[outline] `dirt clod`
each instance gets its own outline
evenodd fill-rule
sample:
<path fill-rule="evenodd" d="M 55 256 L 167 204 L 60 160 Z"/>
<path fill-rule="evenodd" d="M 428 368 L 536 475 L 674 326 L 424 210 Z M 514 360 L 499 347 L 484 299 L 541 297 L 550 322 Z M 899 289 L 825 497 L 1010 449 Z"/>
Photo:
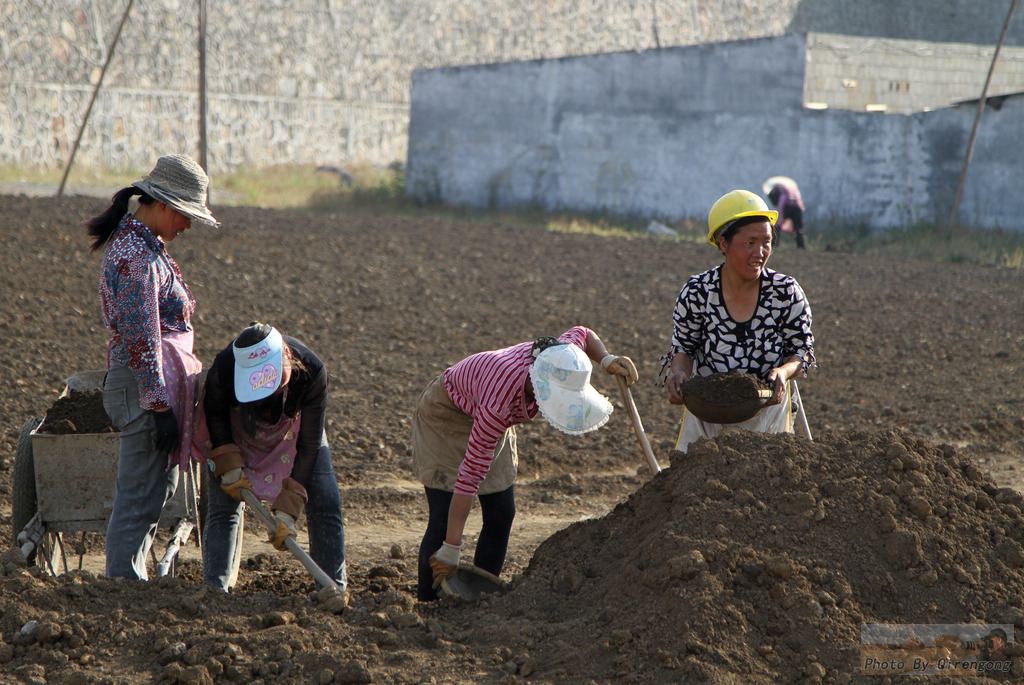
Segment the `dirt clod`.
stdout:
<path fill-rule="evenodd" d="M 98 389 L 92 390 L 75 390 L 71 389 L 66 396 L 58 398 L 46 412 L 43 423 L 39 427 L 38 432 L 61 435 L 72 434 L 107 433 L 115 431 L 103 406 L 102 391 Z"/>
<path fill-rule="evenodd" d="M 733 371 L 735 372 L 713 374 L 708 376 L 694 375 L 687 380 L 684 387 L 684 392 L 707 404 L 720 407 L 729 407 L 750 400 L 757 399 L 759 390 L 771 389 L 766 383 L 754 375 Z"/>

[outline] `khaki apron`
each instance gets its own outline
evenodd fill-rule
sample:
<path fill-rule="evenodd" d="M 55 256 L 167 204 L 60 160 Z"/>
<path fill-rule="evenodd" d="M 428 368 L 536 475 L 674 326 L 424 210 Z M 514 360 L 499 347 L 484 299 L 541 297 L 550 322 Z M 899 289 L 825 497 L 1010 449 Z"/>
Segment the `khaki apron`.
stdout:
<path fill-rule="evenodd" d="M 427 487 L 452 492 L 458 476 L 459 468 L 465 457 L 473 419 L 457 407 L 448 396 L 442 375 L 434 379 L 423 392 L 412 418 L 412 444 L 414 472 L 418 480 Z M 518 460 L 515 429 L 510 427 L 498 444 L 489 471 L 477 491 L 478 495 L 492 494 L 506 490 L 513 485 L 517 474 Z"/>

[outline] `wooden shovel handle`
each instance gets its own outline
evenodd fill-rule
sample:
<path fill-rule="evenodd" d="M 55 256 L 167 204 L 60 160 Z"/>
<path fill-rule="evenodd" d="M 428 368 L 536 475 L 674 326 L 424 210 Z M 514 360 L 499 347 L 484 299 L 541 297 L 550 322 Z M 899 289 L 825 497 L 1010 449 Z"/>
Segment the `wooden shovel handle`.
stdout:
<path fill-rule="evenodd" d="M 634 431 L 640 442 L 648 464 L 654 473 L 660 473 L 661 469 L 658 463 L 645 433 L 644 429 L 629 388 L 626 384 L 625 380 L 622 376 L 616 375 L 619 387 L 630 415 Z"/>

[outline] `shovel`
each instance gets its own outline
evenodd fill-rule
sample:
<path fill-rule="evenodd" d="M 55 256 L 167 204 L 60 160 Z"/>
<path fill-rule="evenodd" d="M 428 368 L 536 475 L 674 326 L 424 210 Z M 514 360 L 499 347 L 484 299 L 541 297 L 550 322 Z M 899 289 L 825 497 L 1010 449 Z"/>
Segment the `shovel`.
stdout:
<path fill-rule="evenodd" d="M 321 586 L 341 590 L 340 586 L 315 563 L 307 553 L 303 550 L 294 537 L 289 536 L 285 540 L 285 545 L 288 549 L 304 566 Z M 243 488 L 241 494 L 246 504 L 253 509 L 266 526 L 271 536 L 277 533 L 277 521 L 263 505 L 251 490 Z"/>
<path fill-rule="evenodd" d="M 617 380 L 632 421 L 633 428 L 639 440 L 647 461 L 653 473 L 660 473 L 661 469 L 653 452 L 645 432 L 631 393 L 623 377 L 616 375 Z"/>

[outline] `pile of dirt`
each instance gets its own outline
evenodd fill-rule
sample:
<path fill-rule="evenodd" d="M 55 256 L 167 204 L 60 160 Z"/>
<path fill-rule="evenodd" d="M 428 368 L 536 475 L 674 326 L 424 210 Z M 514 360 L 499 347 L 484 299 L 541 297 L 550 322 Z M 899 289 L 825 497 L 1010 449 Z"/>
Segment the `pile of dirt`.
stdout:
<path fill-rule="evenodd" d="M 859 670 L 859 635 L 863 623 L 1008 623 L 1024 629 L 1024 500 L 1015 489 L 1001 488 L 982 475 L 975 462 L 948 445 L 940 446 L 897 429 L 832 433 L 813 443 L 791 435 L 765 436 L 737 430 L 693 445 L 681 463 L 674 463 L 604 518 L 578 523 L 554 535 L 538 549 L 528 569 L 510 594 L 490 601 L 485 611 L 465 611 L 455 622 L 465 622 L 465 641 L 481 647 L 505 641 L 524 650 L 552 682 L 570 674 L 574 680 L 621 678 L 623 682 L 714 682 L 718 683 L 845 682 Z M 1024 645 L 1013 645 L 1006 678 L 1024 675 Z"/>
<path fill-rule="evenodd" d="M 115 431 L 103 406 L 102 391 L 97 389 L 91 390 L 78 390 L 70 389 L 66 395 L 58 398 L 47 411 L 38 432 L 61 435 L 74 434 L 108 433 Z"/>
<path fill-rule="evenodd" d="M 184 683 L 233 682 L 409 683 L 430 679 L 499 683 L 574 682 L 848 683 L 860 668 L 859 634 L 863 623 L 999 623 L 1024 628 L 1024 499 L 1016 490 L 996 486 L 961 452 L 896 429 L 830 433 L 813 443 L 791 435 L 766 436 L 737 430 L 695 443 L 682 461 L 664 469 L 606 516 L 573 524 L 546 540 L 507 594 L 486 596 L 470 604 L 449 598 L 432 604 L 415 603 L 409 582 L 416 564 L 397 549 L 386 562 L 352 565 L 352 609 L 339 616 L 319 608 L 312 584 L 280 566 L 280 556 L 258 555 L 247 562 L 248 583 L 229 596 L 200 585 L 198 564 L 185 565 L 180 576 L 147 583 L 113 581 L 80 571 L 53 578 L 27 568 L 13 549 L 0 560 L 0 664 L 18 677 L 77 678 L 95 683 L 120 668 Z M 1014 643 L 1002 658 L 1006 669 L 961 682 L 999 682 L 1024 675 L 1024 645 Z M 409 680 L 415 664 L 423 677 Z"/>

